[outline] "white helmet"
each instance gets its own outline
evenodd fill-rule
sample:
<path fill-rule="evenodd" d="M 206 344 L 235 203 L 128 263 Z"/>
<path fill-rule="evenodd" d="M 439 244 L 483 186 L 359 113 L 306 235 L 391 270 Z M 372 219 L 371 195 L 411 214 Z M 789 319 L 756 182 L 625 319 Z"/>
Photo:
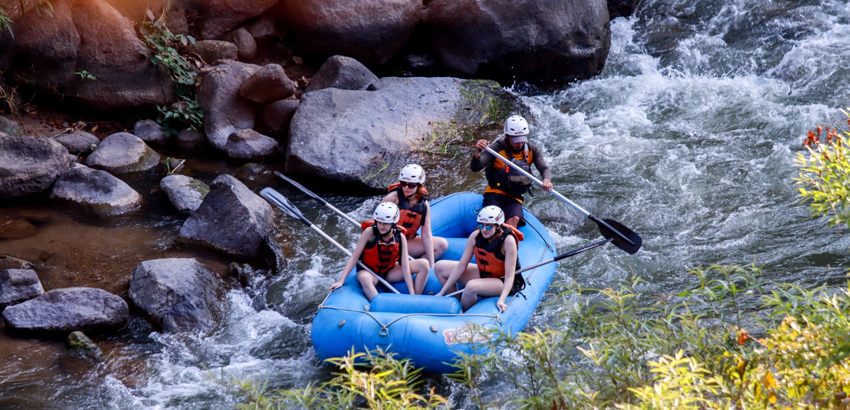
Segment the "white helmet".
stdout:
<path fill-rule="evenodd" d="M 511 115 L 506 121 L 504 127 L 504 134 L 511 136 L 525 136 L 529 134 L 529 127 L 526 119 L 521 116 L 517 115 Z"/>
<path fill-rule="evenodd" d="M 400 217 L 399 209 L 395 203 L 389 202 L 381 202 L 374 211 L 373 215 L 373 219 L 378 222 L 387 223 L 397 223 Z"/>
<path fill-rule="evenodd" d="M 479 223 L 495 224 L 499 225 L 503 224 L 505 220 L 504 213 L 499 207 L 494 205 L 484 207 L 478 214 L 477 219 L 478 224 Z"/>
<path fill-rule="evenodd" d="M 424 170 L 420 165 L 416 164 L 409 164 L 402 168 L 399 174 L 398 180 L 404 182 L 416 183 L 423 184 L 425 181 L 425 174 Z"/>

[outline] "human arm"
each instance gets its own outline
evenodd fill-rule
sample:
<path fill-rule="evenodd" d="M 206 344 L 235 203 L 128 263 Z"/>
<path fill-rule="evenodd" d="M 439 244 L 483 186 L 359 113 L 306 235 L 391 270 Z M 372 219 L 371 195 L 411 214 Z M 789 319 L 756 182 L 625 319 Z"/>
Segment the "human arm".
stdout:
<path fill-rule="evenodd" d="M 370 228 L 363 231 L 354 250 L 345 265 L 339 279 L 330 286 L 330 290 L 332 291 L 341 287 L 349 274 L 357 263 L 364 249 L 366 244 L 373 236 L 373 230 Z"/>
<path fill-rule="evenodd" d="M 397 192 L 394 190 L 390 192 L 380 201 L 383 202 L 390 202 L 394 204 L 398 205 L 399 199 L 398 201 L 398 196 Z"/>
<path fill-rule="evenodd" d="M 433 268 L 435 263 L 433 239 L 431 227 L 431 215 L 429 202 L 425 201 L 425 208 L 426 212 L 422 228 L 421 226 L 422 239 L 425 250 L 426 257 L 429 263 L 429 267 Z"/>
<path fill-rule="evenodd" d="M 540 150 L 537 146 L 531 145 L 532 155 L 534 159 L 533 163 L 542 177 L 542 189 L 548 191 L 554 188 L 551 182 L 552 174 L 545 159 Z"/>
<path fill-rule="evenodd" d="M 475 239 L 479 232 L 476 229 L 469 237 L 465 246 L 464 251 L 460 259 L 452 270 L 443 287 L 437 294 L 437 296 L 442 296 L 454 285 L 466 269 L 472 258 L 473 251 L 475 244 Z"/>
<path fill-rule="evenodd" d="M 488 146 L 488 142 L 485 140 L 477 140 L 470 166 L 471 172 L 477 172 L 487 167 L 494 160 L 494 156 L 485 150 Z M 498 142 L 493 143 L 488 147 L 498 152 Z"/>
<path fill-rule="evenodd" d="M 403 277 L 411 295 L 415 295 L 415 289 L 413 283 L 412 274 L 410 270 L 408 252 L 407 241 L 405 235 L 400 235 L 400 244 L 401 250 L 399 260 L 402 270 Z"/>
<path fill-rule="evenodd" d="M 513 236 L 508 236 L 504 241 L 502 247 L 502 251 L 505 255 L 505 273 L 503 290 L 497 302 L 497 306 L 501 312 L 504 312 L 507 308 L 506 300 L 513 286 L 515 276 L 517 253 L 517 242 Z"/>

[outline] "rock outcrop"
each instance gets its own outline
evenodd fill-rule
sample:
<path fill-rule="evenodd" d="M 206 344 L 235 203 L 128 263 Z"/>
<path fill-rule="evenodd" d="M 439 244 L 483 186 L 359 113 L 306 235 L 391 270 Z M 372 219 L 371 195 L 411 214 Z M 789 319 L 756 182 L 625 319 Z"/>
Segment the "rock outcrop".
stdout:
<path fill-rule="evenodd" d="M 44 192 L 49 190 L 58 177 L 69 169 L 70 162 L 68 156 L 68 152 L 63 146 L 49 138 L 26 136 L 11 136 L 0 133 L 0 189 L 0 198 L 14 198 Z"/>
<path fill-rule="evenodd" d="M 73 331 L 100 332 L 114 330 L 125 325 L 129 316 L 129 309 L 127 304 L 122 298 L 100 289 L 80 287 L 51 290 L 36 298 L 6 308 L 2 314 L 8 329 L 13 331 L 49 335 L 64 335 Z"/>

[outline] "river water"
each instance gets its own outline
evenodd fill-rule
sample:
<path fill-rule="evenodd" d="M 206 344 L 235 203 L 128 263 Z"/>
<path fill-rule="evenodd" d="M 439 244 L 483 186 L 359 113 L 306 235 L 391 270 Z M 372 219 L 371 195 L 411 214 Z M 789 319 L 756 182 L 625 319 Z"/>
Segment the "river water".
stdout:
<path fill-rule="evenodd" d="M 612 20 L 612 46 L 603 74 L 560 90 L 541 93 L 520 85 L 513 87 L 533 109 L 532 140 L 542 146 L 555 176 L 553 182 L 560 192 L 599 217 L 615 219 L 643 236 L 644 247 L 633 256 L 609 246 L 562 261 L 556 283 L 574 280 L 586 287 L 607 287 L 636 274 L 647 282 L 640 289 L 652 293 L 684 290 L 695 283 L 687 269 L 714 264 L 761 265 L 767 281 L 803 283 L 810 286 L 842 283 L 850 257 L 850 239 L 821 219 L 812 219 L 798 200 L 792 178 L 797 174 L 791 164 L 807 131 L 819 124 L 844 123 L 838 108 L 846 106 L 850 78 L 846 61 L 850 56 L 850 3 L 826 0 L 787 1 L 645 0 L 634 17 Z M 33 366 L 6 366 L 0 400 L 4 408 L 230 409 L 238 398 L 218 381 L 223 377 L 248 378 L 280 387 L 302 387 L 310 380 L 324 381 L 330 372 L 319 366 L 309 340 L 310 318 L 344 263 L 344 257 L 294 221 L 281 221 L 283 236 L 300 238 L 290 242 L 289 263 L 282 273 L 229 294 L 230 316 L 221 330 L 210 337 L 163 336 L 135 322 L 134 347 L 123 345 L 110 350 L 106 363 L 85 371 L 66 370 L 47 380 L 37 380 L 26 372 Z M 588 243 L 600 237 L 596 226 L 553 197 L 538 194 L 527 205 L 546 225 L 561 252 Z M 317 224 L 353 248 L 356 230 L 281 183 L 274 184 Z M 327 199 L 356 218 L 364 218 L 379 199 L 331 196 Z M 26 356 L 27 343 L 22 341 L 5 353 Z M 159 228 L 172 235 L 180 223 L 165 221 Z M 465 189 L 482 190 L 484 177 Z"/>

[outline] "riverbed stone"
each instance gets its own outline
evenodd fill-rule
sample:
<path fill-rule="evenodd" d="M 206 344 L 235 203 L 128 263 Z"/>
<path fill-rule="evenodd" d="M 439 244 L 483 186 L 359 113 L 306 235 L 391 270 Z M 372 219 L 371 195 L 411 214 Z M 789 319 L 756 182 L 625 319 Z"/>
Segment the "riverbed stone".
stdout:
<path fill-rule="evenodd" d="M 199 207 L 184 223 L 180 229 L 178 240 L 185 243 L 194 244 L 212 249 L 239 260 L 258 263 L 274 267 L 279 264 L 279 258 L 282 253 L 274 235 L 274 214 L 270 205 L 233 176 L 222 174 L 217 177 L 210 186 L 210 190 Z"/>
<path fill-rule="evenodd" d="M 214 39 L 236 28 L 240 23 L 259 16 L 277 4 L 281 0 L 207 0 L 206 6 L 202 21 L 201 37 L 205 39 Z"/>
<path fill-rule="evenodd" d="M 225 295 L 225 284 L 219 276 L 209 268 L 193 258 L 169 258 L 144 261 L 137 265 L 132 275 L 128 295 L 133 304 L 140 308 L 151 320 L 165 332 L 170 333 L 189 331 L 207 334 L 213 331 L 225 317 L 228 304 Z"/>
<path fill-rule="evenodd" d="M 229 136 L 225 149 L 226 154 L 234 159 L 241 161 L 261 161 L 270 157 L 280 152 L 280 147 L 277 141 L 252 129 L 248 129 L 235 132 Z"/>
<path fill-rule="evenodd" d="M 0 310 L 8 306 L 16 304 L 39 296 L 45 292 L 36 272 L 31 269 L 5 269 L 0 272 Z"/>
<path fill-rule="evenodd" d="M 32 269 L 34 265 L 30 262 L 10 255 L 0 254 L 0 270 L 11 269 Z"/>
<path fill-rule="evenodd" d="M 66 148 L 68 152 L 74 154 L 89 153 L 93 151 L 99 143 L 101 141 L 94 135 L 82 130 L 74 130 L 74 131 L 55 137 L 54 140 Z"/>
<path fill-rule="evenodd" d="M 336 55 L 327 59 L 320 68 L 316 75 L 312 77 L 308 86 L 306 87 L 305 92 L 315 91 L 330 87 L 351 90 L 364 90 L 374 82 L 378 80 L 377 76 L 365 66 L 357 60 L 350 57 Z"/>
<path fill-rule="evenodd" d="M 142 199 L 141 195 L 124 182 L 105 171 L 97 170 L 82 165 L 78 165 L 58 178 L 50 197 L 54 202 L 67 204 L 93 214 L 103 216 L 109 216 L 123 214 L 137 210 L 141 207 Z"/>
<path fill-rule="evenodd" d="M 86 160 L 86 165 L 118 174 L 147 171 L 158 165 L 161 157 L 142 140 L 134 135 L 126 132 L 119 132 L 109 136 L 99 143 L 97 148 Z"/>
<path fill-rule="evenodd" d="M 244 28 L 240 28 L 232 32 L 232 41 L 237 47 L 237 56 L 240 61 L 250 61 L 257 55 L 257 42 L 248 30 Z"/>
<path fill-rule="evenodd" d="M 35 226 L 29 221 L 25 219 L 12 218 L 10 219 L 0 217 L 0 239 L 19 239 L 33 236 L 37 230 Z"/>
<path fill-rule="evenodd" d="M 103 359 L 103 353 L 96 343 L 81 331 L 72 331 L 66 339 L 66 347 L 73 355 L 97 362 L 101 362 Z"/>
<path fill-rule="evenodd" d="M 504 84 L 523 81 L 541 85 L 561 85 L 595 76 L 602 70 L 610 48 L 611 36 L 607 0 L 521 0 L 499 1 L 461 0 L 432 0 L 428 5 L 421 30 L 443 65 L 472 77 L 493 79 Z"/>
<path fill-rule="evenodd" d="M 21 128 L 17 122 L 2 116 L 0 116 L 0 135 L 4 134 L 14 136 L 24 134 Z"/>
<path fill-rule="evenodd" d="M 207 139 L 203 132 L 204 131 L 190 129 L 186 129 L 182 130 L 178 133 L 177 140 L 178 145 L 182 147 L 199 147 L 207 144 Z"/>
<path fill-rule="evenodd" d="M 47 191 L 61 174 L 69 169 L 70 163 L 67 150 L 57 142 L 49 138 L 26 136 L 13 136 L 0 134 L 0 198 L 15 198 Z"/>
<path fill-rule="evenodd" d="M 263 107 L 259 112 L 255 128 L 259 132 L 279 140 L 285 139 L 288 135 L 291 121 L 300 103 L 300 100 L 292 100 L 288 99 L 273 102 Z"/>
<path fill-rule="evenodd" d="M 249 77 L 240 87 L 239 92 L 242 97 L 259 105 L 264 105 L 278 100 L 285 99 L 293 95 L 297 87 L 296 83 L 288 78 L 282 67 L 277 64 L 268 64 L 259 69 L 256 73 Z"/>
<path fill-rule="evenodd" d="M 164 132 L 161 125 L 154 120 L 148 119 L 137 121 L 134 126 L 134 135 L 146 143 L 161 145 L 167 144 L 169 138 Z"/>
<path fill-rule="evenodd" d="M 169 175 L 161 180 L 160 187 L 166 194 L 173 206 L 181 213 L 185 215 L 191 215 L 200 205 L 210 189 L 206 184 L 199 180 L 183 175 Z"/>
<path fill-rule="evenodd" d="M 238 51 L 237 46 L 231 42 L 220 40 L 201 40 L 192 45 L 189 49 L 200 56 L 202 60 L 208 64 L 212 64 L 219 60 L 233 60 L 237 59 Z"/>
<path fill-rule="evenodd" d="M 217 149 L 224 150 L 228 137 L 234 132 L 245 129 L 253 128 L 255 121 L 255 104 L 241 97 L 239 91 L 242 83 L 259 70 L 261 66 L 231 61 L 213 66 L 200 71 L 201 83 L 198 92 L 198 101 L 204 112 L 204 130 L 210 144 Z"/>
<path fill-rule="evenodd" d="M 63 335 L 76 330 L 87 332 L 101 332 L 115 330 L 125 325 L 129 316 L 128 304 L 120 297 L 101 289 L 82 287 L 73 287 L 49 291 L 36 298 L 5 308 L 2 314 L 8 329 L 15 331 L 51 335 Z"/>

